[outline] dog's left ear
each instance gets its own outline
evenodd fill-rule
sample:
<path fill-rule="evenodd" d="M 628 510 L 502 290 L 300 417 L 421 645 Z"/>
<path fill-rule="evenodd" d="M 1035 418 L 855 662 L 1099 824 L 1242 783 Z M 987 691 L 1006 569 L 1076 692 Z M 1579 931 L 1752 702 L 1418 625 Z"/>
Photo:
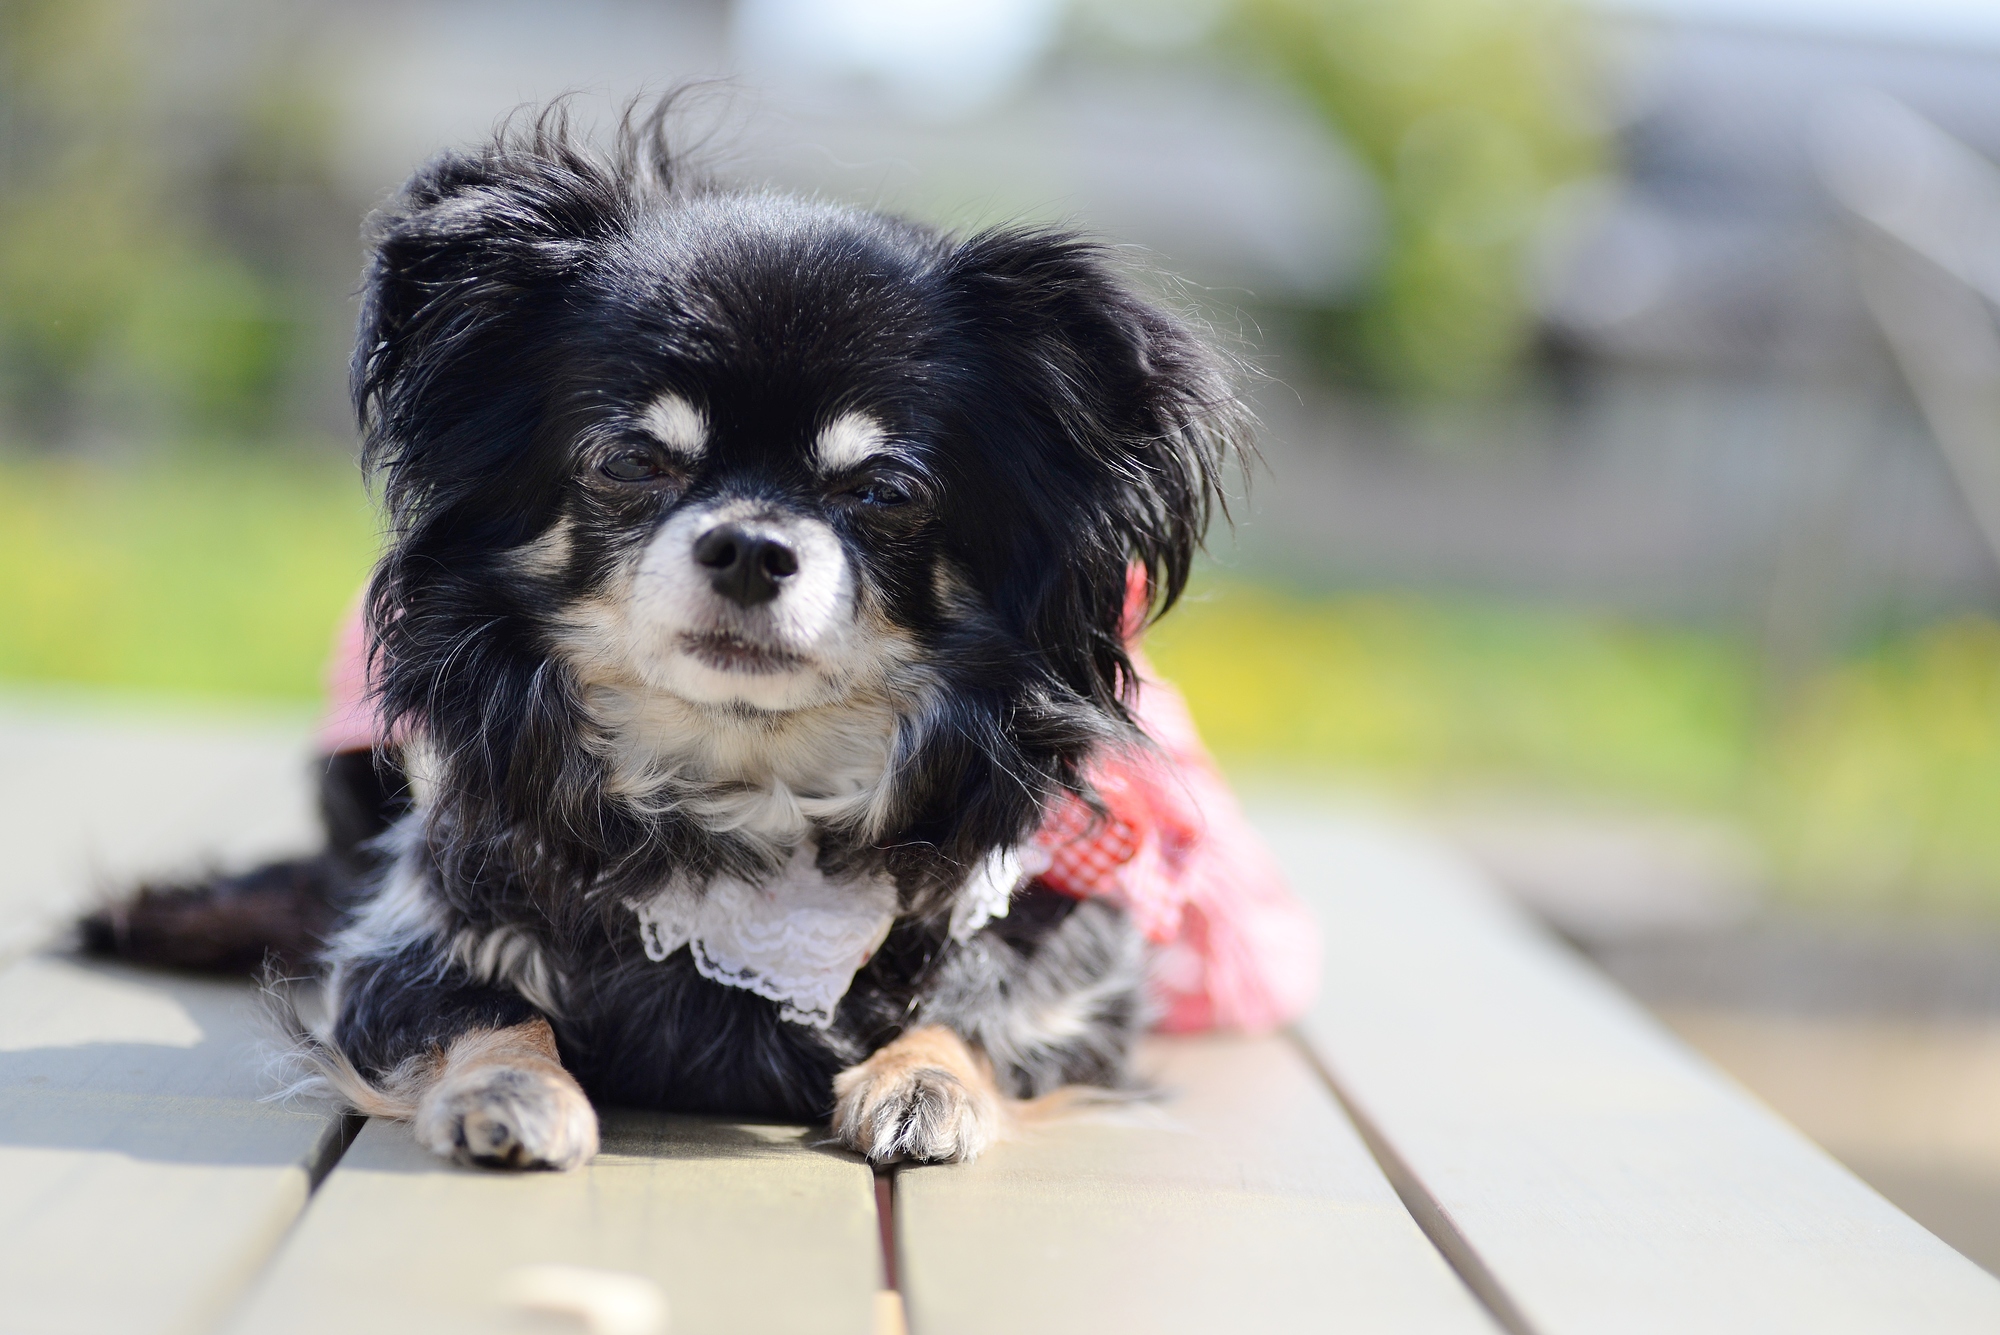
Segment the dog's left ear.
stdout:
<path fill-rule="evenodd" d="M 1180 597 L 1212 513 L 1221 505 L 1223 471 L 1231 457 L 1249 452 L 1249 414 L 1234 391 L 1229 366 L 1187 322 L 1140 295 L 1108 265 L 1101 248 L 1067 233 L 1003 228 L 962 243 L 950 260 L 951 280 L 968 305 L 966 328 L 983 332 L 980 374 L 955 387 L 966 429 L 983 437 L 1015 476 L 1021 503 L 989 530 L 987 556 L 999 556 L 1006 573 L 990 591 L 1001 614 L 1074 690 L 1119 711 L 1134 679 L 1124 637 L 1129 568 L 1136 563 L 1147 575 L 1149 615 L 1157 616 Z"/>

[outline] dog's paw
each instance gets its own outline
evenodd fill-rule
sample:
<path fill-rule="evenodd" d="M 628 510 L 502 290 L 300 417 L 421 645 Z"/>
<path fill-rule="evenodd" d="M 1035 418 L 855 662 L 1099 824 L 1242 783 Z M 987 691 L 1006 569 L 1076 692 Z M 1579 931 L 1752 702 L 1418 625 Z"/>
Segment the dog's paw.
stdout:
<path fill-rule="evenodd" d="M 434 1153 L 465 1163 L 491 1167 L 573 1169 L 589 1161 L 599 1149 L 597 1114 L 574 1079 L 557 1067 L 487 1065 L 444 1080 L 427 1092 L 417 1110 L 414 1129 L 418 1141 Z"/>
<path fill-rule="evenodd" d="M 1003 1101 L 986 1070 L 957 1037 L 946 1031 L 918 1030 L 836 1076 L 833 1132 L 839 1142 L 878 1163 L 907 1159 L 934 1162 L 970 1162 L 992 1143 L 1000 1129 Z"/>

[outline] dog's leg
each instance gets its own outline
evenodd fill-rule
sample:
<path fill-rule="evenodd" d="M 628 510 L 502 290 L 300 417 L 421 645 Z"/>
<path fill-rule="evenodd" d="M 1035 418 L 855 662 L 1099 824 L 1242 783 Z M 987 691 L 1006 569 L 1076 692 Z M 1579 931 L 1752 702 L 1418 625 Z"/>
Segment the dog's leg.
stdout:
<path fill-rule="evenodd" d="M 573 1169 L 591 1159 L 598 1146 L 596 1114 L 576 1079 L 563 1068 L 551 1022 L 517 994 L 468 984 L 420 948 L 401 955 L 343 960 L 335 969 L 336 1021 L 330 1039 L 315 1037 L 286 1009 L 278 1013 L 297 1055 L 322 1087 L 365 1115 L 411 1122 L 418 1142 L 443 1157 L 490 1167 Z"/>
<path fill-rule="evenodd" d="M 972 1161 L 998 1136 L 1007 1105 L 986 1060 L 950 1029 L 932 1024 L 910 1031 L 835 1078 L 834 1134 L 842 1143 L 877 1162 L 911 1159 L 926 1161 Z"/>
<path fill-rule="evenodd" d="M 537 939 L 520 930 L 478 932 L 455 918 L 430 885 L 420 849 L 411 844 L 352 924 L 329 947 L 333 1029 L 327 1041 L 295 1035 L 296 1047 L 321 1078 L 360 1112 L 412 1122 L 418 1142 L 441 1156 L 492 1167 L 572 1169 L 588 1161 L 599 1147 L 595 1114 L 577 1079 L 564 1069 L 549 1016 L 558 1011 L 560 979 Z"/>
<path fill-rule="evenodd" d="M 596 1113 L 576 1080 L 561 1066 L 552 1029 L 547 1021 L 539 1018 L 508 1027 L 474 1030 L 460 1035 L 414 1075 L 420 1091 L 415 1094 L 414 1131 L 419 1142 L 438 1155 L 473 1164 L 496 1167 L 571 1169 L 586 1163 L 599 1149 Z"/>
<path fill-rule="evenodd" d="M 1017 895 L 1012 911 L 946 957 L 931 979 L 917 1016 L 919 1023 L 949 1027 L 991 1062 L 1000 1087 L 1016 1097 L 1038 1098 L 1065 1086 L 1129 1089 L 1129 1058 L 1147 1021 L 1145 943 L 1125 913 L 1102 901 L 1079 901 L 1033 886 Z"/>

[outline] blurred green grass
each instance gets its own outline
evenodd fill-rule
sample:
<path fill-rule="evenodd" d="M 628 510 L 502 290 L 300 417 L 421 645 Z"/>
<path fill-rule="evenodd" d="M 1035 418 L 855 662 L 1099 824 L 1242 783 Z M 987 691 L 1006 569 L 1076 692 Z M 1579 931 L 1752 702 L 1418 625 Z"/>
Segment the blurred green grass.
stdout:
<path fill-rule="evenodd" d="M 1938 624 L 1825 669 L 1776 709 L 1761 698 L 1761 666 L 1749 645 L 1731 636 L 1513 604 L 1398 595 L 1299 596 L 1253 585 L 1209 583 L 1152 632 L 1149 648 L 1162 673 L 1183 688 L 1218 758 L 1231 769 L 1390 786 L 1418 800 L 1504 789 L 1582 805 L 1652 806 L 1725 820 L 1761 847 L 1777 889 L 1805 901 L 1861 907 L 2000 912 L 2000 625 L 1978 616 Z"/>
<path fill-rule="evenodd" d="M 0 680 L 109 686 L 188 695 L 304 700 L 315 698 L 334 625 L 365 577 L 377 546 L 378 522 L 354 465 L 324 452 L 296 454 L 197 452 L 120 463 L 0 456 Z"/>
<path fill-rule="evenodd" d="M 1763 832 L 1788 885 L 1821 900 L 1836 899 L 1860 904 L 2000 910 L 2000 625 L 1985 617 L 1966 617 L 1938 625 L 1820 675 L 1786 716 L 1757 775 Z"/>
<path fill-rule="evenodd" d="M 1977 617 L 1941 624 L 1829 667 L 1776 712 L 1759 699 L 1760 666 L 1749 646 L 1727 635 L 1509 603 L 1405 594 L 1288 592 L 1210 573 L 1149 637 L 1149 653 L 1186 694 L 1216 754 L 1232 771 L 1382 787 L 1425 801 L 1472 789 L 1678 810 L 1723 818 L 1764 848 L 1781 887 L 1819 902 L 2000 911 L 2000 625 Z M 379 525 L 352 465 L 326 456 L 203 453 L 122 465 L 0 456 L 0 682 L 96 685 L 187 696 L 313 701 L 333 626 L 367 573 Z"/>
<path fill-rule="evenodd" d="M 1516 605 L 1401 594 L 1294 595 L 1249 584 L 1208 583 L 1150 633 L 1148 648 L 1159 668 L 1186 692 L 1219 759 L 1241 767 L 1348 772 L 1420 790 L 1452 785 L 1524 785 L 1583 793 L 1607 792 L 1682 805 L 1720 806 L 1737 794 L 1746 765 L 1752 702 L 1744 657 L 1722 638 Z"/>

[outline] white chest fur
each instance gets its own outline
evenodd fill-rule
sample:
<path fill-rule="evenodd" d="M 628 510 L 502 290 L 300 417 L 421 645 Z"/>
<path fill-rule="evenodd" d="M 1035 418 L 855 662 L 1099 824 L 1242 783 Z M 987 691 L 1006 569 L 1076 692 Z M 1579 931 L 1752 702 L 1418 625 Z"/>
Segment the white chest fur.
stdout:
<path fill-rule="evenodd" d="M 815 841 L 801 841 L 777 876 L 758 884 L 723 875 L 700 887 L 678 878 L 649 898 L 630 900 L 648 957 L 661 962 L 685 945 L 702 977 L 776 1001 L 785 1020 L 818 1028 L 828 1027 L 855 974 L 882 944 L 894 921 L 899 904 L 893 881 L 883 875 L 837 882 L 820 873 Z M 1010 852 L 990 856 L 974 873 L 953 914 L 950 933 L 961 941 L 1007 911 L 1009 899 L 1024 877 L 1021 861 Z"/>

